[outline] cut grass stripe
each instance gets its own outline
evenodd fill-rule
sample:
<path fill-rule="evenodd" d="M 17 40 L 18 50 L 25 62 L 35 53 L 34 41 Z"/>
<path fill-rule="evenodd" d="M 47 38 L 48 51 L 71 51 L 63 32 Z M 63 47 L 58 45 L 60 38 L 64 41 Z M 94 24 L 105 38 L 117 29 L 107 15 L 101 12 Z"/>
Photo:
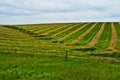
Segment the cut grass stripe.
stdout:
<path fill-rule="evenodd" d="M 95 44 L 95 48 L 98 50 L 96 51 L 105 51 L 106 49 L 109 45 L 109 44 L 111 37 L 111 27 L 110 23 L 106 23 L 106 24 L 104 28 L 103 32 L 98 41 L 96 45 Z"/>
<path fill-rule="evenodd" d="M 102 34 L 106 23 L 103 23 L 100 29 L 93 39 L 92 39 L 90 43 L 88 43 L 88 46 L 93 47 L 97 44 L 98 40 Z"/>
<path fill-rule="evenodd" d="M 76 26 L 80 25 L 78 24 L 71 26 L 70 27 L 59 32 L 51 36 L 51 38 L 53 38 L 60 34 L 69 30 L 75 27 Z"/>
<path fill-rule="evenodd" d="M 86 45 L 91 42 L 91 41 L 95 36 L 100 29 L 102 24 L 103 23 L 99 23 L 92 29 L 94 30 L 92 30 L 86 35 L 77 43 L 74 45 L 82 46 L 80 47 L 86 48 L 90 48 L 90 46 Z M 91 26 L 90 25 L 90 27 L 91 27 Z M 87 30 L 86 29 L 86 31 L 87 31 Z M 84 32 L 85 32 L 85 31 L 84 30 Z"/>
<path fill-rule="evenodd" d="M 77 43 L 87 34 L 99 23 L 96 23 L 94 24 L 85 32 L 83 34 L 79 36 L 70 43 L 74 44 Z"/>
<path fill-rule="evenodd" d="M 50 29 L 54 27 L 47 26 L 49 27 L 47 27 L 41 29 L 37 29 L 36 31 L 32 31 L 35 33 L 39 33 Z"/>
<path fill-rule="evenodd" d="M 61 26 L 54 29 L 48 31 L 40 35 L 48 35 L 50 33 L 55 31 L 66 27 L 71 25 L 70 23 L 69 25 Z"/>
<path fill-rule="evenodd" d="M 47 28 L 41 29 L 35 32 L 36 33 L 40 34 L 40 35 L 47 32 L 48 31 L 52 30 L 61 26 L 67 25 L 68 24 L 65 24 L 61 25 L 51 25 Z"/>
<path fill-rule="evenodd" d="M 78 36 L 82 34 L 94 24 L 95 23 L 90 23 L 90 24 L 83 28 L 79 31 L 65 39 L 64 40 L 63 42 L 67 44 L 70 44 L 72 40 L 76 39 Z M 72 31 L 71 30 L 71 32 L 72 32 Z"/>
<path fill-rule="evenodd" d="M 117 34 L 118 41 L 117 46 L 117 50 L 120 50 L 120 22 L 116 22 L 115 25 L 116 30 Z"/>
<path fill-rule="evenodd" d="M 79 31 L 89 24 L 91 23 L 87 23 L 85 24 L 74 31 L 63 37 L 58 40 L 58 41 L 62 41 L 72 35 Z"/>
<path fill-rule="evenodd" d="M 111 23 L 112 35 L 111 40 L 109 45 L 107 49 L 107 51 L 116 51 L 117 39 L 117 35 L 115 27 L 113 22 Z"/>
<path fill-rule="evenodd" d="M 72 23 L 71 25 L 67 24 L 69 25 L 65 25 L 67 26 L 55 31 L 48 34 L 47 36 L 53 38 L 50 36 L 52 36 L 68 28 L 77 24 L 79 23 Z"/>

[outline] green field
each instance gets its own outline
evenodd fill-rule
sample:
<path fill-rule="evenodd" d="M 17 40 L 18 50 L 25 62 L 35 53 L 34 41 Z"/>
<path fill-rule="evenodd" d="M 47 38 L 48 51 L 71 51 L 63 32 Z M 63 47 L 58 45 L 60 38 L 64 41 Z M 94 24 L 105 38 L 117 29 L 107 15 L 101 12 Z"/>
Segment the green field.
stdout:
<path fill-rule="evenodd" d="M 42 24 L 20 25 L 1 25 L 0 28 L 0 80 L 119 80 L 120 78 L 120 27 L 119 22 L 106 22 L 104 26 L 103 24 L 105 23 L 100 22 L 96 24 L 97 23 L 89 23 L 85 22 L 87 23 L 62 23 L 46 24 Z M 88 45 L 91 41 L 94 46 Z M 96 35 L 100 37 L 95 37 Z M 67 59 L 67 55 L 68 53 L 68 57 Z"/>

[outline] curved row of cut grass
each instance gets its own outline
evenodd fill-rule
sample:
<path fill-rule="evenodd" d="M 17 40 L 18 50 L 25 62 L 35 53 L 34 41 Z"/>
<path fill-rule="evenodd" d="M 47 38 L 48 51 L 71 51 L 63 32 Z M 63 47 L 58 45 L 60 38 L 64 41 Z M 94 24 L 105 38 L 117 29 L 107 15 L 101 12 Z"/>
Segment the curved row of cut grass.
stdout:
<path fill-rule="evenodd" d="M 98 23 L 88 34 L 84 36 L 77 44 L 77 45 L 81 45 L 82 46 L 82 45 L 86 45 L 92 42 L 91 41 L 93 41 L 93 39 L 95 38 L 95 36 L 100 37 L 98 36 L 98 33 L 100 31 L 102 23 Z M 83 34 L 84 34 L 84 33 Z M 95 42 L 95 41 L 94 41 Z"/>
<path fill-rule="evenodd" d="M 15 29 L 4 27 L 1 26 L 0 29 L 0 51 L 9 52 L 13 52 L 14 54 L 14 52 L 17 48 L 17 52 L 21 52 L 22 51 L 27 52 L 27 50 L 30 51 L 40 51 L 40 49 L 39 45 L 42 44 L 40 45 L 45 44 L 46 44 L 45 41 L 41 41 L 31 37 L 27 34 L 21 32 Z"/>
<path fill-rule="evenodd" d="M 32 31 L 36 31 L 38 29 L 46 28 L 50 26 L 51 25 L 44 24 L 40 24 L 42 25 L 17 25 L 16 27 L 24 29 L 32 32 Z"/>
<path fill-rule="evenodd" d="M 98 29 L 91 32 L 89 33 L 96 33 L 94 32 L 98 31 L 94 37 L 92 39 L 90 38 L 91 36 L 86 37 L 89 39 L 91 39 L 91 40 L 87 45 L 87 46 L 92 47 L 94 47 L 97 43 L 99 39 L 102 34 L 106 23 L 102 23 L 102 25 L 97 25 L 97 27 L 98 27 L 102 26 L 101 27 L 100 29 L 98 28 Z M 99 31 L 97 30 L 99 29 Z M 86 40 L 85 38 L 84 40 Z M 82 43 L 82 40 L 81 41 Z"/>
<path fill-rule="evenodd" d="M 72 44 L 76 44 L 77 43 L 86 35 L 99 23 L 96 23 L 94 24 L 87 30 L 82 34 L 72 41 L 71 42 Z"/>
<path fill-rule="evenodd" d="M 77 30 L 74 31 L 67 35 L 71 35 L 62 41 L 63 41 L 65 44 L 71 44 L 71 41 L 72 41 L 75 39 L 80 35 L 83 34 L 86 30 L 89 29 L 94 23 L 88 23 L 80 27 L 79 27 L 80 30 L 77 29 Z M 81 29 L 80 29 L 81 28 Z"/>
<path fill-rule="evenodd" d="M 59 48 L 61 47 L 57 48 L 54 48 L 57 46 L 51 47 L 49 47 L 49 42 L 48 42 L 44 40 L 40 40 L 33 37 L 31 37 L 27 34 L 23 33 L 18 30 L 11 28 L 6 27 L 4 26 L 5 27 L 0 27 L 0 51 L 6 52 L 10 52 L 15 53 L 16 50 L 18 54 L 19 53 L 20 53 L 24 52 L 29 53 L 35 52 L 33 53 L 40 53 L 42 51 L 48 52 L 48 51 L 52 52 L 50 51 L 56 51 L 58 52 L 62 50 L 63 52 L 64 48 Z"/>
<path fill-rule="evenodd" d="M 68 33 L 64 36 L 58 39 L 58 41 L 63 41 L 69 37 L 71 37 L 71 36 L 79 31 L 88 25 L 90 24 L 88 23 L 85 24 L 81 26 L 77 26 L 77 29 L 74 28 L 68 31 L 70 32 Z"/>
<path fill-rule="evenodd" d="M 109 44 L 111 37 L 111 27 L 110 23 L 106 23 L 104 30 L 97 43 L 96 46 L 95 46 L 98 51 L 106 51 L 106 49 L 109 45 Z"/>
<path fill-rule="evenodd" d="M 79 23 L 74 23 L 66 25 L 66 27 L 62 27 L 62 28 L 54 31 L 48 34 L 49 37 L 53 38 L 65 31 L 66 29 L 71 28 L 73 27 L 71 26 L 74 26 L 78 24 Z"/>
<path fill-rule="evenodd" d="M 117 35 L 115 27 L 113 22 L 111 23 L 112 35 L 111 40 L 107 49 L 109 51 L 116 51 L 117 39 Z"/>
<path fill-rule="evenodd" d="M 66 26 L 70 23 L 65 23 L 61 24 L 49 24 L 51 25 L 47 28 L 41 29 L 39 29 L 33 33 L 37 33 L 41 35 L 47 32 L 55 29 L 58 28 L 65 26 Z"/>
<path fill-rule="evenodd" d="M 58 23 L 56 24 L 46 24 L 32 25 L 17 25 L 16 27 L 24 29 L 28 31 L 30 31 L 34 33 L 38 33 L 48 29 L 48 30 L 54 27 L 63 26 L 68 24 L 70 23 L 60 23 L 62 24 Z"/>
<path fill-rule="evenodd" d="M 75 24 L 70 26 L 69 26 L 66 28 L 64 28 L 58 31 L 55 32 L 57 33 L 55 33 L 50 37 L 52 38 L 56 37 L 58 35 L 70 30 L 76 26 L 80 24 Z"/>
<path fill-rule="evenodd" d="M 70 29 L 65 31 L 66 32 L 63 32 L 55 37 L 54 38 L 53 40 L 60 41 L 60 39 L 66 36 L 69 36 L 67 35 L 73 33 L 73 31 L 75 31 L 82 28 L 81 27 L 81 26 L 86 25 L 88 24 L 80 23 L 77 25 L 76 25 Z"/>
<path fill-rule="evenodd" d="M 113 24 L 115 24 L 116 32 L 117 32 L 117 36 L 118 40 L 117 39 L 118 43 L 117 41 L 117 47 L 116 45 L 117 50 L 120 50 L 120 23 L 116 22 Z"/>
<path fill-rule="evenodd" d="M 42 35 L 47 35 L 58 30 L 60 30 L 66 28 L 68 26 L 73 25 L 71 24 L 67 24 L 69 25 L 60 26 L 53 29 L 41 34 Z"/>

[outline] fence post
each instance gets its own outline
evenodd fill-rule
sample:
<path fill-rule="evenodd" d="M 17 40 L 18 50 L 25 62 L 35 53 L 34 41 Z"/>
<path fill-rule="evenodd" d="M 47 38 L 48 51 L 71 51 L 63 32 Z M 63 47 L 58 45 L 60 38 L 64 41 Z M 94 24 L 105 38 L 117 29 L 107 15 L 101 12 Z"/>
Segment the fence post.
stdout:
<path fill-rule="evenodd" d="M 17 53 L 17 49 L 15 47 L 14 52 L 15 50 L 15 55 Z"/>
<path fill-rule="evenodd" d="M 91 54 L 93 54 L 95 49 L 93 46 L 91 49 Z"/>
<path fill-rule="evenodd" d="M 68 51 L 66 51 L 66 56 L 65 61 L 68 61 Z"/>

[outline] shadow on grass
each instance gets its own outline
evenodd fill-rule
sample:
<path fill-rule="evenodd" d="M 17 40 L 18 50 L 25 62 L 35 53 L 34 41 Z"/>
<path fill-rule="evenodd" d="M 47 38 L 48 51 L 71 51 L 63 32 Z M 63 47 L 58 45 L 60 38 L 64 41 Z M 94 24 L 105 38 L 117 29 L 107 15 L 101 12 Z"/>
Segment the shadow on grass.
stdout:
<path fill-rule="evenodd" d="M 75 48 L 70 50 L 81 51 L 86 52 L 91 51 L 95 51 L 97 49 L 95 48 L 91 47 L 93 48 Z"/>
<path fill-rule="evenodd" d="M 25 34 L 27 34 L 31 36 L 32 37 L 37 38 L 43 40 L 51 40 L 53 38 L 49 38 L 45 36 L 47 35 L 40 35 L 36 33 L 23 29 L 15 26 L 7 25 L 3 25 L 3 27 L 11 28 L 19 31 Z"/>
<path fill-rule="evenodd" d="M 107 57 L 116 58 L 120 58 L 120 53 L 116 52 L 112 53 L 108 53 L 100 54 L 87 54 L 91 56 L 96 56 Z"/>
<path fill-rule="evenodd" d="M 8 56 L 21 57 L 36 57 L 34 56 L 38 57 L 40 55 L 36 54 L 28 54 L 22 53 L 20 54 L 12 52 L 4 52 L 0 51 L 0 56 Z"/>
<path fill-rule="evenodd" d="M 52 43 L 58 43 L 63 44 L 65 42 L 63 41 L 59 41 L 55 40 L 57 41 L 52 41 Z"/>
<path fill-rule="evenodd" d="M 3 27 L 11 28 L 19 31 L 26 34 L 31 35 L 31 34 L 34 35 L 36 34 L 32 32 L 18 27 L 9 25 L 3 25 Z"/>

